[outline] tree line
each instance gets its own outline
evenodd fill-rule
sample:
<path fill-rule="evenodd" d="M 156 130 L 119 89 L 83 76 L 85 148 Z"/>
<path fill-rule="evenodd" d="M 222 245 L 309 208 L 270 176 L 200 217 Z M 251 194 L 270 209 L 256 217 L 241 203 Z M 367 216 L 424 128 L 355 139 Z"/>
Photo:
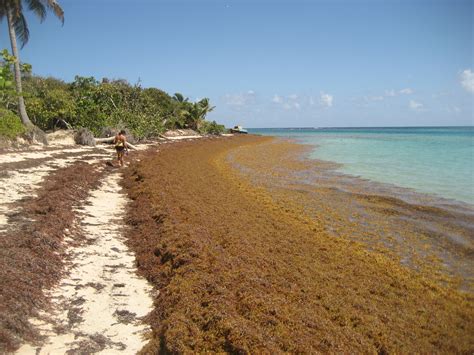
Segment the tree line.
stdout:
<path fill-rule="evenodd" d="M 86 128 L 90 130 L 97 136 L 102 135 L 105 128 L 125 128 L 132 132 L 135 137 L 140 139 L 154 137 L 168 129 L 177 129 L 190 128 L 202 133 L 220 134 L 224 131 L 224 126 L 205 120 L 207 114 L 212 111 L 214 107 L 210 105 L 209 99 L 205 98 L 196 102 L 191 102 L 179 92 L 172 96 L 157 88 L 144 88 L 138 84 L 133 85 L 124 80 L 103 79 L 99 81 L 92 77 L 86 77 L 76 76 L 73 82 L 67 83 L 56 78 L 36 76 L 23 72 L 23 95 L 26 109 L 30 122 L 42 130 L 51 130 L 57 128 Z M 7 85 L 12 82 L 8 77 L 7 65 L 3 64 L 0 70 L 0 105 L 10 114 L 19 114 L 17 95 L 15 91 Z"/>

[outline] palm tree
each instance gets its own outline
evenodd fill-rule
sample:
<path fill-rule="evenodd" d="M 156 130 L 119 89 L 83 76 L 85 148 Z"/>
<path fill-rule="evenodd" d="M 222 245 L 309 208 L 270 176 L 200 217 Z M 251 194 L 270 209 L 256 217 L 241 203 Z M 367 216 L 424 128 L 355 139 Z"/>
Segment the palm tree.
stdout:
<path fill-rule="evenodd" d="M 23 124 L 30 127 L 32 124 L 27 114 L 22 92 L 21 76 L 19 54 L 17 44 L 17 35 L 23 47 L 28 42 L 29 36 L 29 29 L 23 11 L 23 4 L 27 5 L 29 10 L 33 11 L 39 18 L 41 22 L 46 18 L 47 10 L 52 10 L 55 15 L 64 23 L 64 13 L 62 9 L 55 0 L 0 0 L 0 20 L 6 16 L 7 20 L 13 56 L 15 57 L 14 66 L 14 74 L 18 99 L 19 113 Z"/>
<path fill-rule="evenodd" d="M 191 107 L 189 111 L 189 118 L 188 123 L 192 129 L 199 130 L 207 114 L 213 110 L 216 106 L 210 106 L 209 98 L 204 98 L 198 102 L 194 103 Z"/>
<path fill-rule="evenodd" d="M 171 98 L 175 101 L 180 103 L 184 103 L 189 101 L 189 98 L 184 98 L 184 96 L 180 93 L 175 93 L 173 97 Z"/>
<path fill-rule="evenodd" d="M 204 119 L 206 115 L 210 112 L 214 110 L 215 106 L 210 106 L 210 102 L 208 98 L 201 99 L 198 103 L 201 109 L 201 113 L 202 117 L 200 118 Z"/>

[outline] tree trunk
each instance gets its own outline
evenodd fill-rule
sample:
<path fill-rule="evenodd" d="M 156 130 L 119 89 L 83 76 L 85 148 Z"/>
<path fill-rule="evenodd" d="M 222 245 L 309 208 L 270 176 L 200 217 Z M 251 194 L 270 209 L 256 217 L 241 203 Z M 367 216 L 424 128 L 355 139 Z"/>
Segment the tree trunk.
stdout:
<path fill-rule="evenodd" d="M 16 35 L 13 22 L 13 16 L 10 10 L 7 10 L 7 19 L 12 50 L 12 53 L 15 58 L 14 65 L 14 72 L 16 87 L 16 91 L 18 95 L 18 104 L 19 112 L 22 123 L 26 126 L 33 126 L 27 114 L 23 96 L 22 95 L 22 91 L 21 76 L 19 56 L 18 50 L 17 46 Z"/>

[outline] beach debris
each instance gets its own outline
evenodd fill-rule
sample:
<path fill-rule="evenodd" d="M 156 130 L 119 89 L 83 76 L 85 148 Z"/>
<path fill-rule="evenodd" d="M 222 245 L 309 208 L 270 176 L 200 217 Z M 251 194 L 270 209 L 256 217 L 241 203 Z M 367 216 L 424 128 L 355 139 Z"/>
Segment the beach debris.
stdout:
<path fill-rule="evenodd" d="M 158 136 L 167 140 L 178 140 L 193 139 L 200 138 L 204 137 L 197 132 L 191 129 L 181 129 L 177 130 L 169 130 L 164 133 Z"/>
<path fill-rule="evenodd" d="M 28 131 L 21 136 L 26 139 L 29 142 L 33 144 L 37 144 L 38 143 L 46 145 L 48 144 L 48 141 L 46 133 L 39 128 L 33 125 L 33 126 L 28 127 Z"/>
<path fill-rule="evenodd" d="M 96 142 L 93 135 L 91 131 L 86 128 L 80 128 L 76 133 L 74 137 L 76 144 L 91 146 L 95 146 Z"/>
<path fill-rule="evenodd" d="M 254 352 L 283 353 L 351 353 L 470 352 L 473 344 L 472 327 L 474 316 L 471 300 L 456 290 L 436 284 L 431 275 L 407 268 L 385 254 L 371 250 L 341 234 L 336 237 L 326 231 L 325 210 L 318 214 L 310 214 L 298 203 L 306 195 L 300 186 L 290 188 L 285 172 L 305 171 L 313 165 L 300 158 L 304 150 L 293 150 L 288 161 L 282 159 L 289 150 L 289 143 L 265 137 L 244 135 L 230 139 L 198 140 L 160 146 L 160 153 L 143 156 L 142 163 L 124 171 L 125 181 L 131 200 L 127 222 L 129 243 L 136 252 L 140 271 L 160 289 L 160 296 L 155 298 L 155 310 L 147 318 L 154 331 L 144 353 Z M 340 208 L 354 208 L 353 196 L 340 200 Z M 324 188 L 317 205 L 328 206 L 328 190 Z M 268 188 L 262 188 L 258 178 L 268 181 L 271 172 L 275 183 Z M 267 155 L 259 151 L 264 143 L 270 147 Z M 242 149 L 249 154 L 245 159 L 236 158 Z M 243 169 L 239 171 L 231 166 L 230 157 Z M 346 217 L 343 222 L 351 226 Z M 386 207 L 386 200 L 379 207 Z M 342 220 L 342 214 L 334 214 Z"/>
<path fill-rule="evenodd" d="M 104 143 L 111 144 L 114 142 L 115 138 L 115 135 L 114 137 L 104 138 L 95 138 L 95 142 L 98 143 Z M 132 144 L 127 141 L 126 143 L 127 147 L 127 148 L 135 150 L 139 150 L 138 147 Z"/>

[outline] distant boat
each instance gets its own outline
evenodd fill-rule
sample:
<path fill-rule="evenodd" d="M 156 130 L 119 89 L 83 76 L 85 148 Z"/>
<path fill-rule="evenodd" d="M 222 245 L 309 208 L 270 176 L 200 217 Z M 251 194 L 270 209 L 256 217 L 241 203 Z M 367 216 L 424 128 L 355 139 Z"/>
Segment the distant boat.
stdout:
<path fill-rule="evenodd" d="M 231 131 L 229 132 L 234 133 L 246 134 L 249 132 L 241 127 L 243 126 L 235 126 L 229 130 Z"/>

